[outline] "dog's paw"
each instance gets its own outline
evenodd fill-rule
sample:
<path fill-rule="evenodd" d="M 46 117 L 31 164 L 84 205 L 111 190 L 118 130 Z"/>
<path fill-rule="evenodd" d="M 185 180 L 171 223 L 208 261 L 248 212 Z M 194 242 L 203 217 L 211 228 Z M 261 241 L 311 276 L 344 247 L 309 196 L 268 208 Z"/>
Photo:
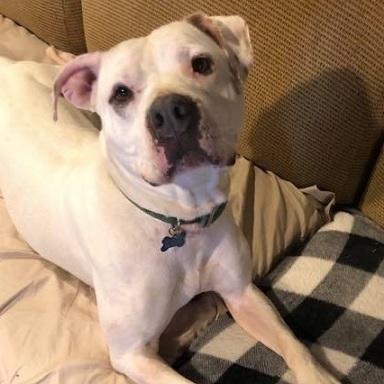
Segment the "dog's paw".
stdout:
<path fill-rule="evenodd" d="M 335 377 L 322 367 L 317 364 L 306 370 L 304 374 L 297 375 L 297 384 L 342 384 Z"/>

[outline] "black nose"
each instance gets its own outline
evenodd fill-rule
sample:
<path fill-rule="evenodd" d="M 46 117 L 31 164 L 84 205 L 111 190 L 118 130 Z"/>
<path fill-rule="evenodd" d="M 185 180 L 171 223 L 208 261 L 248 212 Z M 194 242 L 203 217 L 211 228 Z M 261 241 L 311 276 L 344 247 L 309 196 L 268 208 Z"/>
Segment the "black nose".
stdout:
<path fill-rule="evenodd" d="M 197 104 L 190 97 L 179 94 L 171 94 L 159 97 L 154 101 L 149 109 L 147 117 L 148 118 L 149 126 L 153 131 L 154 136 L 159 139 L 172 139 L 176 138 L 180 139 L 184 133 L 192 130 L 196 130 L 198 126 L 200 118 L 200 114 Z"/>

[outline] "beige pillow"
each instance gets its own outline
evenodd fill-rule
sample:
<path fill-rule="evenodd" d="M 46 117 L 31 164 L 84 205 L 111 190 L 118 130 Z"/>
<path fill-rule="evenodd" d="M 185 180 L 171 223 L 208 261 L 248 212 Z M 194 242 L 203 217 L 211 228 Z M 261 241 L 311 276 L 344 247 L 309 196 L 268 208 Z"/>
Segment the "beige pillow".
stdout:
<path fill-rule="evenodd" d="M 265 275 L 284 253 L 308 239 L 320 226 L 330 221 L 330 210 L 334 203 L 334 193 L 319 191 L 315 186 L 300 190 L 291 183 L 281 179 L 271 172 L 267 172 L 255 166 L 248 160 L 240 157 L 231 171 L 231 184 L 229 198 L 236 223 L 240 226 L 251 247 L 252 253 L 253 276 L 255 280 Z"/>
<path fill-rule="evenodd" d="M 93 290 L 60 268 L 42 259 L 21 239 L 13 225 L 5 207 L 4 201 L 0 197 L 0 362 L 0 383 L 41 384 L 70 383 L 82 383 L 119 384 L 128 383 L 125 377 L 113 371 L 109 363 L 108 350 L 98 322 L 95 300 Z"/>
<path fill-rule="evenodd" d="M 42 62 L 52 62 L 46 55 L 46 50 L 48 45 L 33 35 L 24 28 L 15 24 L 12 20 L 0 15 L 0 55 L 8 57 L 15 60 L 32 60 Z"/>

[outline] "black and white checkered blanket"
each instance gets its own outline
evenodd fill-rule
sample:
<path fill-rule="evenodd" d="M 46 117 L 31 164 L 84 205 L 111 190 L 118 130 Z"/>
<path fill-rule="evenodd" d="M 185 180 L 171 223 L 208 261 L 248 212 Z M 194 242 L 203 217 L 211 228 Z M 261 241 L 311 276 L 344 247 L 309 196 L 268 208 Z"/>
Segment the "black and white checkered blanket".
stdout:
<path fill-rule="evenodd" d="M 320 361 L 345 384 L 384 384 L 384 231 L 362 215 L 341 212 L 336 215 L 334 221 L 321 229 L 297 255 L 286 257 L 260 285 L 283 315 L 285 320 L 298 337 L 307 344 Z M 234 322 L 229 315 L 222 317 L 208 328 L 205 333 L 193 343 L 189 357 L 178 368 L 182 374 L 199 384 L 218 383 L 222 384 L 237 383 L 279 384 L 294 383 L 293 376 L 281 358 L 247 335 Z"/>

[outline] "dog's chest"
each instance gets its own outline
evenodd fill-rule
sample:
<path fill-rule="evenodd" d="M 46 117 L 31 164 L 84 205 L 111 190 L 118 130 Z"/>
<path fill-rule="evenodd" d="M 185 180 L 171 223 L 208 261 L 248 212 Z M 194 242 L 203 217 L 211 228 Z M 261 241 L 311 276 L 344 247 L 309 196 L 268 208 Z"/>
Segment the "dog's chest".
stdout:
<path fill-rule="evenodd" d="M 100 261 L 99 268 L 114 278 L 118 276 L 127 283 L 136 288 L 140 286 L 142 290 L 151 289 L 160 290 L 164 287 L 175 295 L 179 294 L 188 299 L 203 291 L 211 290 L 210 277 L 213 272 L 214 264 L 212 258 L 215 251 L 216 234 L 211 228 L 195 231 L 185 230 L 185 243 L 181 246 L 171 247 L 164 251 L 163 246 L 163 237 L 171 236 L 168 232 L 168 226 L 160 223 L 134 224 L 130 221 L 125 227 L 125 231 L 121 231 L 122 225 L 118 235 L 115 231 L 114 238 L 104 243 L 105 254 L 109 254 L 109 258 L 103 257 Z"/>

